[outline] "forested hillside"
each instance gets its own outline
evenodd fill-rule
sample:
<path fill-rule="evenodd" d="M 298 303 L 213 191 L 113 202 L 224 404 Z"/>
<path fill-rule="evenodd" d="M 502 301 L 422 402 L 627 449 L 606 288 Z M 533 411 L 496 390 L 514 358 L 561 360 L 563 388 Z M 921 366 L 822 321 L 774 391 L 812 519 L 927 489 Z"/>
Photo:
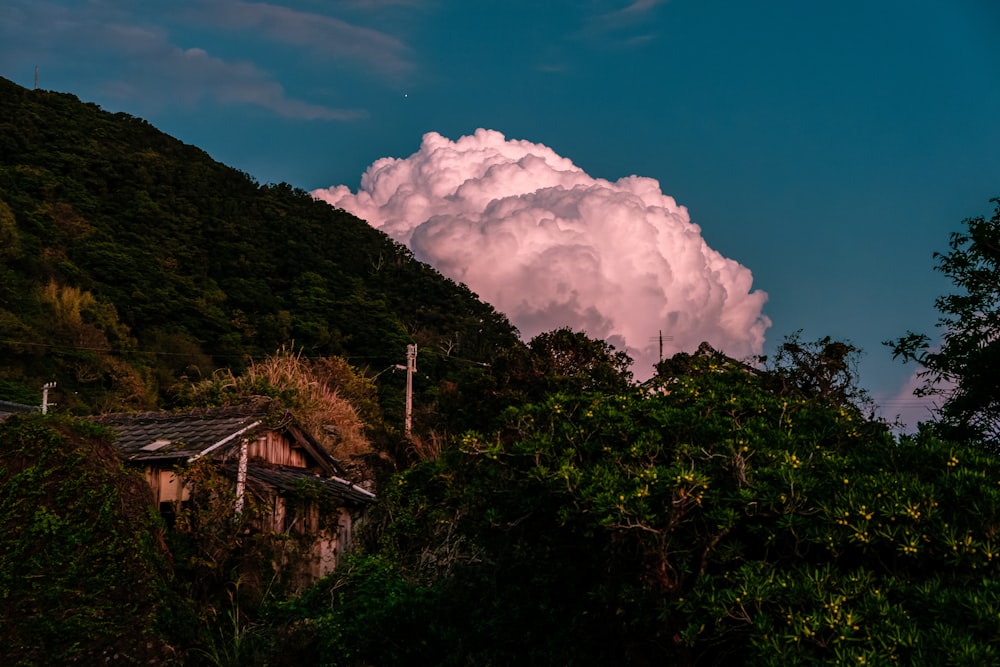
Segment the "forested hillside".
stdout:
<path fill-rule="evenodd" d="M 928 337 L 912 333 L 894 343 L 895 351 L 925 364 L 931 385 L 944 378 L 962 388 L 946 429 L 927 423 L 914 436 L 898 436 L 878 418 L 856 380 L 857 347 L 828 337 L 811 344 L 790 335 L 771 360 L 735 361 L 707 346 L 660 361 L 653 381 L 636 387 L 627 355 L 569 328 L 546 332 L 523 344 L 506 318 L 363 222 L 287 185 L 263 185 L 126 114 L 108 114 L 69 95 L 26 90 L 0 78 L 0 400 L 37 404 L 42 383 L 56 380 L 58 412 L 81 415 L 110 410 L 237 402 L 268 395 L 320 434 L 330 425 L 346 458 L 372 463 L 378 494 L 336 571 L 304 591 L 274 584 L 288 533 L 243 531 L 230 485 L 193 466 L 183 473 L 200 498 L 176 507 L 173 522 L 146 510 L 145 484 L 113 455 L 110 432 L 64 414 L 12 416 L 0 426 L 0 647 L 2 665 L 77 664 L 420 666 L 429 665 L 984 665 L 1000 663 L 1000 469 L 993 431 L 954 428 L 997 423 L 996 285 L 1000 213 L 969 222 L 939 266 L 961 290 L 937 301 L 948 335 L 941 353 L 927 352 Z M 412 437 L 400 432 L 402 374 L 392 373 L 413 343 L 420 347 Z M 257 582 L 241 577 L 240 562 L 254 564 Z"/>
<path fill-rule="evenodd" d="M 404 361 L 407 343 L 420 345 L 423 390 L 434 393 L 439 382 L 477 367 L 501 349 L 517 344 L 516 332 L 504 317 L 467 290 L 413 259 L 408 250 L 346 212 L 333 209 L 287 184 L 258 185 L 252 178 L 124 113 L 110 114 L 71 95 L 23 88 L 0 78 L 0 398 L 37 404 L 40 384 L 57 380 L 61 410 L 76 413 L 169 405 L 176 383 L 203 378 L 219 367 L 235 368 L 285 346 L 311 357 L 338 355 L 375 372 Z"/>

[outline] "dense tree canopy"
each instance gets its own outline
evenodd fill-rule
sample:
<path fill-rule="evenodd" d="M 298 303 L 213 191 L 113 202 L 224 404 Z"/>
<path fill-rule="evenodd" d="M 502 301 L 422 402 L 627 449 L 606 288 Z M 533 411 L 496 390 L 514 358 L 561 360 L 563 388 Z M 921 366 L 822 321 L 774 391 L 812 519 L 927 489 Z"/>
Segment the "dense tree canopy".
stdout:
<path fill-rule="evenodd" d="M 729 359 L 709 346 L 659 362 L 656 381 L 634 385 L 627 354 L 569 328 L 543 333 L 524 345 L 504 317 L 364 223 L 285 184 L 263 186 L 126 114 L 108 114 L 69 95 L 26 90 L 0 78 L 0 399 L 33 403 L 41 382 L 58 379 L 60 410 L 74 413 L 243 401 L 263 394 L 293 409 L 345 459 L 379 459 L 380 502 L 357 537 L 364 550 L 303 596 L 280 599 L 266 573 L 287 535 L 262 543 L 230 520 L 229 481 L 205 471 L 194 500 L 166 525 L 148 512 L 143 482 L 123 469 L 103 432 L 57 415 L 12 418 L 0 426 L 0 654 L 12 664 L 89 660 L 279 665 L 902 664 L 997 664 L 1000 657 L 1000 463 L 980 446 L 1000 441 L 1000 199 L 992 219 L 973 218 L 937 261 L 959 293 L 938 299 L 944 344 L 934 351 L 927 336 L 911 334 L 892 343 L 896 353 L 924 364 L 926 392 L 944 392 L 941 428 L 898 439 L 868 412 L 855 374 L 856 347 L 826 337 L 810 344 L 792 336 L 758 367 Z M 418 346 L 413 438 L 399 437 L 404 375 L 395 371 L 410 343 Z M 249 558 L 268 560 L 252 588 L 224 564 Z"/>
<path fill-rule="evenodd" d="M 167 405 L 176 385 L 208 378 L 217 367 L 241 369 L 247 358 L 261 358 L 284 346 L 299 349 L 310 358 L 340 355 L 358 367 L 378 370 L 399 362 L 408 344 L 417 343 L 425 353 L 485 362 L 499 350 L 519 343 L 510 322 L 468 290 L 414 259 L 409 251 L 369 225 L 286 184 L 258 185 L 252 178 L 126 114 L 111 114 L 69 95 L 25 89 L 0 78 L 0 378 L 17 396 L 57 379 L 61 409 L 80 413 Z M 432 385 L 453 378 L 461 369 L 453 364 L 423 364 Z M 388 377 L 382 400 L 396 402 L 403 386 Z"/>
<path fill-rule="evenodd" d="M 857 366 L 861 351 L 854 344 L 825 337 L 816 341 L 806 342 L 801 340 L 801 331 L 786 337 L 771 357 L 763 356 L 759 358 L 766 374 L 765 378 L 770 388 L 780 394 L 814 399 L 842 407 L 848 407 L 859 411 L 868 406 L 870 400 L 865 390 L 860 386 Z"/>
<path fill-rule="evenodd" d="M 530 355 L 536 379 L 552 390 L 571 392 L 591 391 L 603 393 L 614 393 L 626 390 L 632 381 L 631 360 L 625 352 L 619 351 L 605 341 L 589 337 L 585 334 L 565 327 L 537 335 L 529 343 Z"/>
<path fill-rule="evenodd" d="M 332 579 L 304 613 L 330 632 L 317 637 L 314 651 L 335 664 L 603 664 L 886 664 L 968 664 L 998 660 L 1000 547 L 995 534 L 1000 521 L 1000 464 L 983 454 L 924 435 L 896 442 L 885 425 L 860 419 L 856 411 L 816 397 L 775 393 L 764 378 L 712 356 L 688 357 L 689 370 L 661 392 L 556 394 L 509 412 L 499 432 L 466 435 L 458 450 L 406 472 L 387 487 L 387 523 L 374 553 Z"/>
<path fill-rule="evenodd" d="M 950 437 L 976 441 L 994 451 L 1000 451 L 1000 199 L 994 199 L 995 209 L 991 219 L 981 216 L 965 220 L 966 230 L 951 234 L 948 252 L 934 254 L 938 262 L 936 269 L 946 275 L 955 285 L 957 292 L 936 298 L 935 305 L 941 315 L 937 326 L 942 330 L 940 347 L 933 346 L 929 335 L 912 333 L 888 343 L 896 356 L 917 361 L 924 369 L 919 373 L 925 381 L 918 394 L 941 396 L 940 425 L 942 433 Z"/>
<path fill-rule="evenodd" d="M 565 327 L 537 335 L 525 345 L 514 345 L 497 350 L 487 365 L 460 359 L 455 361 L 464 371 L 455 377 L 460 381 L 439 390 L 437 405 L 439 409 L 437 424 L 456 435 L 465 430 L 492 427 L 496 418 L 507 408 L 539 400 L 552 393 L 590 391 L 605 393 L 618 393 L 626 390 L 633 385 L 630 357 L 605 341 L 589 337 L 586 333 Z"/>

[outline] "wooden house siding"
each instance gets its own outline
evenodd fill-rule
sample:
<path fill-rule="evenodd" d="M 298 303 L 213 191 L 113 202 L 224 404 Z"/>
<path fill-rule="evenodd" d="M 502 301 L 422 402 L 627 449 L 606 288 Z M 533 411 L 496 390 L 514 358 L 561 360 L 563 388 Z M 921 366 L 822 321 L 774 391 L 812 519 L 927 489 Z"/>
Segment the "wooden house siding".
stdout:
<path fill-rule="evenodd" d="M 291 502 L 284 496 L 274 495 L 261 521 L 262 527 L 278 533 L 305 535 L 314 534 L 319 531 L 319 512 L 317 503 L 303 503 L 292 500 Z"/>
<path fill-rule="evenodd" d="M 274 465 L 279 465 L 300 468 L 308 468 L 305 451 L 283 434 L 275 431 L 267 431 L 250 444 L 248 452 L 249 459 L 258 459 Z"/>
<path fill-rule="evenodd" d="M 145 470 L 145 476 L 154 496 L 154 502 L 158 505 L 162 503 L 183 502 L 189 500 L 190 496 L 189 490 L 182 479 L 171 470 L 151 466 L 147 466 Z"/>
<path fill-rule="evenodd" d="M 292 577 L 292 586 L 305 587 L 335 570 L 339 563 L 341 556 L 352 549 L 352 533 L 355 517 L 347 507 L 338 508 L 336 515 L 322 520 L 316 503 L 303 504 L 281 496 L 273 496 L 260 506 L 264 511 L 258 518 L 259 528 L 297 537 L 307 536 L 307 550 L 292 568 L 287 561 L 282 563 Z"/>

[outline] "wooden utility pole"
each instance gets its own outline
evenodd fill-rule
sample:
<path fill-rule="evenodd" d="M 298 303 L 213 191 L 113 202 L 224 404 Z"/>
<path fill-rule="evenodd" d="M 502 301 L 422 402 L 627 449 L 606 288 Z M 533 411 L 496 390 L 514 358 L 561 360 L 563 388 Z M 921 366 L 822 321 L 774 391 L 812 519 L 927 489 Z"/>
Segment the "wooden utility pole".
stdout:
<path fill-rule="evenodd" d="M 50 390 L 56 388 L 57 383 L 53 381 L 44 384 L 42 388 L 42 393 L 41 414 L 47 414 L 49 407 L 54 404 L 49 402 L 48 398 Z"/>
<path fill-rule="evenodd" d="M 413 376 L 416 371 L 417 344 L 411 344 L 407 346 L 407 361 L 406 368 L 407 372 L 405 406 L 405 418 L 404 427 L 405 437 L 410 438 L 412 427 L 412 386 Z"/>

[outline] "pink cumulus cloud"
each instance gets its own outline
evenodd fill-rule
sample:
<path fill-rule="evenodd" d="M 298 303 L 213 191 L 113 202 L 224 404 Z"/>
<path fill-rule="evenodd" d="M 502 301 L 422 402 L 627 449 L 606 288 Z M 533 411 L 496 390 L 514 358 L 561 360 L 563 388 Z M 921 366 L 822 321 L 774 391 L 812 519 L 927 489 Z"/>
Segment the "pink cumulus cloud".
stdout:
<path fill-rule="evenodd" d="M 606 340 L 634 357 L 636 377 L 648 377 L 659 355 L 659 332 L 667 338 L 663 354 L 693 350 L 704 340 L 738 359 L 760 353 L 770 321 L 762 312 L 767 293 L 752 289 L 751 270 L 709 248 L 685 208 L 663 192 L 655 179 L 631 176 L 613 182 L 592 177 L 545 145 L 507 139 L 499 132 L 482 129 L 453 141 L 433 132 L 424 135 L 419 151 L 406 158 L 379 158 L 366 170 L 357 193 L 342 185 L 314 191 L 312 196 L 355 214 L 410 248 L 416 257 L 465 285 L 508 316 L 526 338 L 566 325 Z"/>

